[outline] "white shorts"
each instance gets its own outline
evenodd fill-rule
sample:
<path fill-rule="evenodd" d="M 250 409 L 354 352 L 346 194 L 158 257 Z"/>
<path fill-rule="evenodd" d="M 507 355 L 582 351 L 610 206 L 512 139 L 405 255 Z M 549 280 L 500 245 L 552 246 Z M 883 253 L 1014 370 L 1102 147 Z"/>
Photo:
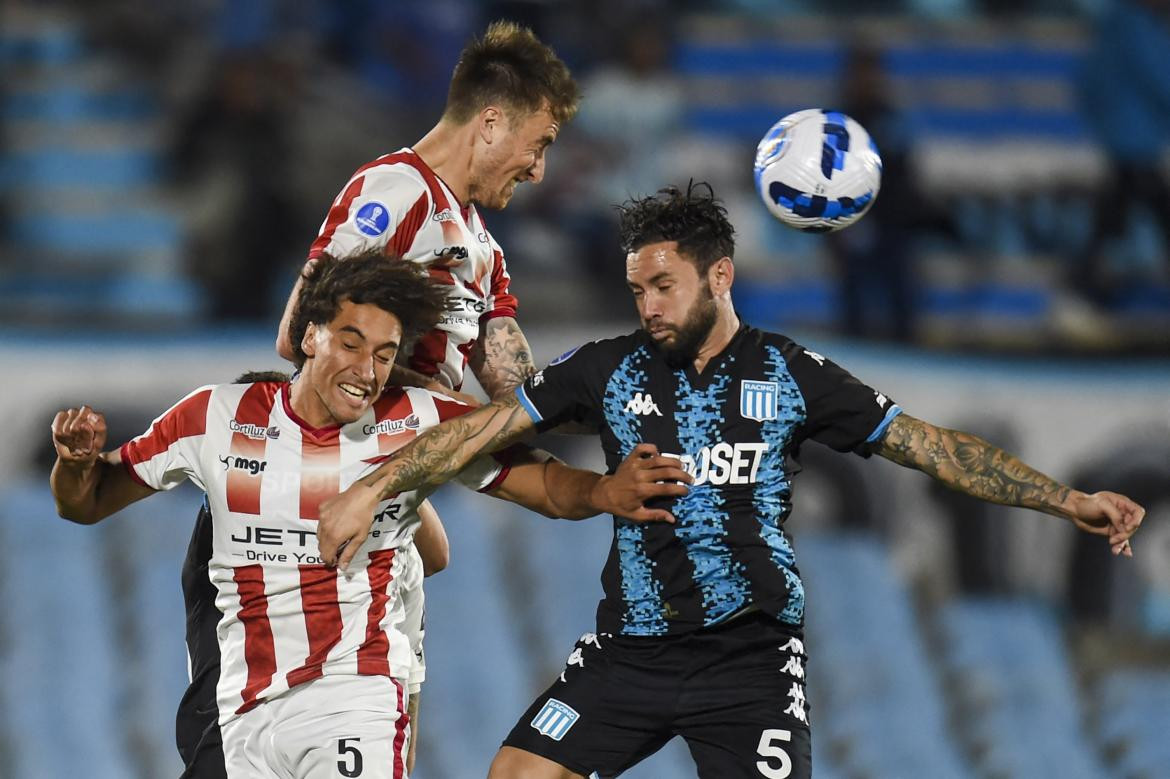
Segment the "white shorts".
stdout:
<path fill-rule="evenodd" d="M 398 595 L 403 605 L 404 617 L 399 629 L 408 639 L 412 655 L 411 667 L 408 680 L 408 693 L 413 694 L 418 693 L 425 678 L 425 656 L 423 647 L 425 631 L 425 598 L 423 588 L 424 575 L 422 559 L 413 542 L 401 546 L 401 552 L 406 560 L 398 581 Z"/>
<path fill-rule="evenodd" d="M 323 676 L 268 701 L 221 726 L 227 779 L 336 779 L 344 776 L 365 779 L 405 779 L 407 747 L 410 735 L 409 719 L 406 715 L 406 692 L 401 682 L 382 676 Z"/>

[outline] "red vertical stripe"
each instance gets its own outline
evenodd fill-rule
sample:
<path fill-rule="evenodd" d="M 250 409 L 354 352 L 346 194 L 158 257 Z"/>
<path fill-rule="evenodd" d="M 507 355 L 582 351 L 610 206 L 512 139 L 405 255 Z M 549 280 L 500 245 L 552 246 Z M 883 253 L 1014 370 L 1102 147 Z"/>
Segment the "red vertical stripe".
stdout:
<path fill-rule="evenodd" d="M 366 179 L 362 176 L 353 180 L 345 189 L 339 198 L 329 210 L 326 220 L 318 237 L 312 244 L 308 255 L 310 259 L 319 258 L 327 249 L 338 227 L 348 219 L 349 211 L 353 201 L 362 191 Z"/>
<path fill-rule="evenodd" d="M 391 569 L 396 550 L 392 548 L 373 551 L 369 554 L 370 559 L 367 569 L 370 585 L 371 603 L 368 611 L 366 636 L 357 653 L 357 669 L 359 674 L 390 676 L 388 638 L 380 623 L 386 614 L 389 597 L 388 588 L 392 580 Z"/>
<path fill-rule="evenodd" d="M 419 339 L 410 358 L 409 367 L 425 376 L 435 376 L 439 371 L 438 366 L 445 362 L 448 337 L 446 332 L 436 329 L 432 329 Z"/>
<path fill-rule="evenodd" d="M 338 598 L 337 570 L 321 565 L 300 565 L 300 594 L 309 648 L 309 653 L 303 665 L 287 674 L 287 683 L 290 688 L 322 676 L 322 667 L 332 649 L 340 641 L 342 634 L 342 619 Z"/>
<path fill-rule="evenodd" d="M 203 435 L 206 429 L 207 410 L 212 390 L 206 389 L 188 396 L 173 407 L 162 417 L 155 422 L 147 433 L 124 444 L 121 449 L 121 456 L 125 465 L 132 465 L 144 462 L 164 452 L 181 438 L 192 436 Z"/>
<path fill-rule="evenodd" d="M 497 250 L 494 254 L 494 260 L 491 279 L 491 296 L 492 308 L 488 313 L 488 317 L 505 316 L 516 317 L 518 303 L 517 299 L 511 294 L 509 289 L 510 279 L 503 254 Z"/>
<path fill-rule="evenodd" d="M 302 430 L 302 459 L 300 480 L 300 518 L 310 520 L 319 520 L 319 503 L 339 494 L 339 474 L 341 466 L 339 428 L 328 428 L 317 431 L 320 437 L 311 434 L 306 430 Z"/>
<path fill-rule="evenodd" d="M 417 421 L 408 393 L 399 388 L 391 388 L 382 395 L 374 405 L 375 421 L 380 422 L 387 420 L 405 420 L 413 415 Z M 378 437 L 378 455 L 390 454 L 414 439 L 419 433 L 418 424 L 413 429 L 403 425 L 401 431 L 391 432 L 379 432 Z"/>
<path fill-rule="evenodd" d="M 241 607 L 239 618 L 245 631 L 244 654 L 248 672 L 247 682 L 241 693 L 243 703 L 236 713 L 241 714 L 253 708 L 258 702 L 257 695 L 268 687 L 276 668 L 274 640 L 267 612 L 267 603 L 262 565 L 250 565 L 235 568 L 233 572 Z"/>
<path fill-rule="evenodd" d="M 231 460 L 224 465 L 228 470 L 226 481 L 227 508 L 232 512 L 256 515 L 260 514 L 260 497 L 263 473 L 260 469 L 264 462 L 267 436 L 257 438 L 255 431 L 250 435 L 238 431 L 233 433 L 230 448 Z M 251 425 L 262 430 L 268 429 L 275 395 L 282 383 L 253 383 L 244 393 L 235 414 L 235 421 L 240 425 Z"/>
<path fill-rule="evenodd" d="M 429 204 L 427 194 L 423 192 L 405 215 L 387 244 L 386 252 L 400 257 L 406 254 L 429 214 Z"/>
<path fill-rule="evenodd" d="M 391 679 L 396 688 L 398 704 L 398 718 L 395 724 L 395 736 L 393 744 L 394 758 L 393 775 L 394 779 L 402 779 L 406 776 L 404 748 L 407 738 L 408 729 L 410 725 L 410 718 L 407 711 L 406 698 L 406 693 L 402 684 L 396 679 Z"/>

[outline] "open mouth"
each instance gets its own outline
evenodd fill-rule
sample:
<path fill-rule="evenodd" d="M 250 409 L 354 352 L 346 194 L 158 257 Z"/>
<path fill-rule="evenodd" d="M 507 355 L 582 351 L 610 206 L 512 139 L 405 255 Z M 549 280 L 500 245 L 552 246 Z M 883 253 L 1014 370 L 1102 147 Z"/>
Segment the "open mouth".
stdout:
<path fill-rule="evenodd" d="M 364 404 L 371 394 L 370 390 L 351 383 L 341 382 L 337 386 L 344 396 L 348 399 L 355 405 L 359 405 Z"/>

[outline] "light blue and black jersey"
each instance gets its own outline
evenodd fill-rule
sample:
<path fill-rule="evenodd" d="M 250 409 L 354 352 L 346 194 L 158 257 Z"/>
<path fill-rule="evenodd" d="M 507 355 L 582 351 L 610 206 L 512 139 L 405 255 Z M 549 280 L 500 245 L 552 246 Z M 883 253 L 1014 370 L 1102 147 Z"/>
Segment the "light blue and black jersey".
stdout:
<path fill-rule="evenodd" d="M 590 343 L 552 362 L 515 391 L 542 431 L 570 419 L 598 426 L 611 474 L 639 442 L 655 443 L 661 453 L 678 456 L 695 479 L 689 494 L 670 505 L 676 524 L 638 524 L 614 517 L 614 538 L 602 576 L 605 596 L 598 608 L 598 631 L 647 636 L 683 633 L 717 623 L 752 605 L 794 626 L 803 623 L 804 594 L 791 543 L 782 526 L 791 508 L 791 468 L 788 457 L 805 439 L 865 455 L 900 409 L 887 397 L 864 384 L 833 363 L 784 337 L 745 326 L 700 375 L 692 366 L 672 370 L 646 332 Z"/>

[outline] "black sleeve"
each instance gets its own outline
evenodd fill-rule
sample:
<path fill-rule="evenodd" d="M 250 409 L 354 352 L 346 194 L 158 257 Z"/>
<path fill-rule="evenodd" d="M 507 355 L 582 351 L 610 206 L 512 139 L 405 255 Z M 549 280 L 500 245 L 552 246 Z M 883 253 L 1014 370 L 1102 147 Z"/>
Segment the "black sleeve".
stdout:
<path fill-rule="evenodd" d="M 806 403 L 806 417 L 801 437 L 809 438 L 843 452 L 852 451 L 865 456 L 872 454 L 872 445 L 881 437 L 889 423 L 901 410 L 891 398 L 865 384 L 833 362 L 794 343 L 790 343 L 783 351 L 790 372 L 800 389 Z"/>
<path fill-rule="evenodd" d="M 515 390 L 519 400 L 536 423 L 538 431 L 543 432 L 565 422 L 574 421 L 599 426 L 602 419 L 602 398 L 606 381 L 611 368 L 601 344 L 595 341 L 565 353 L 531 376 Z"/>

